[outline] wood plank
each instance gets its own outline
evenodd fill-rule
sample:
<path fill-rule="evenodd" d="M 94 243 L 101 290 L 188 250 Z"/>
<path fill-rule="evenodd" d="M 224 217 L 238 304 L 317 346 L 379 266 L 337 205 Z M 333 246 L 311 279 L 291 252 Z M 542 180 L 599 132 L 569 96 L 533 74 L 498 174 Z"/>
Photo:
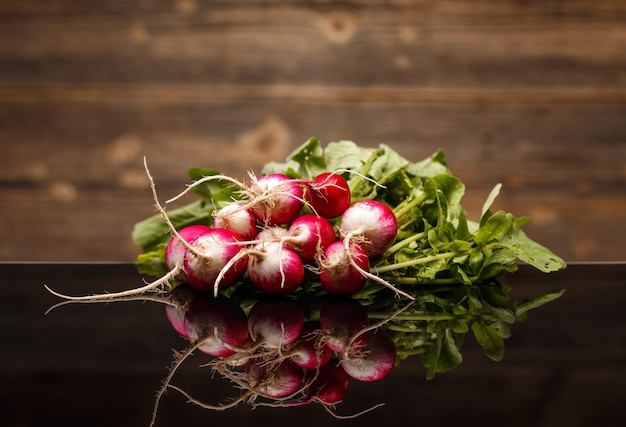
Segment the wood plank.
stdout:
<path fill-rule="evenodd" d="M 626 35 L 623 24 L 626 8 L 621 1 L 524 4 L 509 2 L 494 7 L 493 2 L 421 2 L 400 5 L 313 6 L 306 4 L 217 4 L 201 7 L 191 13 L 175 9 L 163 2 L 135 7 L 132 3 L 96 3 L 92 8 L 73 4 L 66 9 L 51 10 L 47 13 L 1 13 L 0 19 L 0 80 L 7 82 L 151 82 L 272 83 L 287 81 L 298 84 L 322 82 L 333 85 L 467 86 L 500 87 L 597 86 L 611 87 L 624 85 L 625 58 L 623 52 Z"/>
<path fill-rule="evenodd" d="M 157 102 L 130 89 L 104 102 L 98 98 L 49 96 L 26 102 L 0 103 L 0 139 L 12 146 L 0 160 L 0 189 L 6 202 L 0 206 L 1 232 L 5 238 L 1 252 L 3 259 L 134 260 L 134 248 L 127 240 L 133 223 L 153 212 L 141 158 L 146 155 L 161 194 L 168 197 L 181 190 L 187 182 L 186 169 L 192 166 L 212 167 L 244 179 L 246 169 L 257 170 L 266 161 L 281 159 L 312 134 L 325 142 L 347 138 L 367 147 L 387 143 L 411 160 L 420 160 L 440 148 L 446 151 L 450 168 L 467 184 L 466 209 L 475 218 L 492 186 L 501 181 L 504 187 L 497 206 L 521 216 L 530 216 L 529 232 L 568 260 L 616 260 L 625 257 L 620 239 L 624 214 L 624 154 L 626 135 L 622 103 L 585 102 L 489 103 L 345 103 L 301 102 L 290 100 L 259 100 L 251 104 L 246 99 Z M 46 236 L 50 243 L 34 247 L 29 242 L 38 236 Z M 58 241 L 73 242 L 58 249 Z M 580 230 L 595 230 L 581 235 Z"/>

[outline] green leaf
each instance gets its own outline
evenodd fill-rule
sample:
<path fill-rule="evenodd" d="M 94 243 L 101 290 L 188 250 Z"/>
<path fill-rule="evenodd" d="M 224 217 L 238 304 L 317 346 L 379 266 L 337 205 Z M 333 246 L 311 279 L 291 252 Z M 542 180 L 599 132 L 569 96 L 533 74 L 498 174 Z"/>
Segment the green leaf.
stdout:
<path fill-rule="evenodd" d="M 298 147 L 289 155 L 284 163 L 274 162 L 267 163 L 262 169 L 262 174 L 278 173 L 282 173 L 293 178 L 312 178 L 328 169 L 324 155 L 324 151 L 318 138 L 312 137 L 304 143 Z"/>
<path fill-rule="evenodd" d="M 446 163 L 444 151 L 440 150 L 431 155 L 431 156 L 421 161 L 409 164 L 405 167 L 408 172 L 416 176 L 423 177 L 432 177 L 441 174 L 446 174 L 450 173 Z"/>
<path fill-rule="evenodd" d="M 165 251 L 168 243 L 159 243 L 153 251 L 146 252 L 137 256 L 136 265 L 138 273 L 156 277 L 161 277 L 168 273 L 168 270 L 165 264 Z"/>
<path fill-rule="evenodd" d="M 479 344 L 483 349 L 486 355 L 494 361 L 499 361 L 503 358 L 504 352 L 504 339 L 498 330 L 492 326 L 484 324 L 481 320 L 473 322 L 471 330 L 472 329 L 473 334 Z"/>
<path fill-rule="evenodd" d="M 239 191 L 241 188 L 236 187 L 229 181 L 217 178 L 214 180 L 210 180 L 202 183 L 194 187 L 193 191 L 205 200 L 215 203 L 220 202 L 227 203 L 239 198 Z M 219 171 L 212 169 L 206 169 L 198 167 L 193 167 L 188 170 L 188 175 L 192 181 L 198 181 L 206 177 L 222 175 Z"/>
<path fill-rule="evenodd" d="M 483 245 L 494 240 L 498 240 L 503 235 L 510 229 L 513 223 L 513 216 L 503 211 L 499 211 L 489 217 L 476 233 L 473 238 L 477 245 Z"/>
<path fill-rule="evenodd" d="M 483 255 L 481 264 L 476 271 L 478 276 L 483 280 L 492 278 L 505 271 L 508 272 L 515 272 L 518 268 L 517 257 L 515 252 L 506 248 L 500 247 L 493 249 L 485 250 L 481 252 Z"/>
<path fill-rule="evenodd" d="M 312 137 L 295 152 L 288 157 L 288 161 L 297 163 L 300 167 L 296 170 L 304 177 L 309 178 L 313 178 L 319 174 L 326 171 L 327 167 L 323 153 L 323 149 L 317 138 Z"/>
<path fill-rule="evenodd" d="M 361 170 L 370 157 L 376 150 L 371 148 L 365 148 L 357 146 L 353 141 L 339 141 L 329 143 L 324 152 L 327 165 L 327 168 L 331 171 L 342 169 L 348 169 L 357 171 Z"/>
<path fill-rule="evenodd" d="M 380 184 L 386 185 L 387 177 L 399 171 L 408 166 L 410 162 L 401 156 L 387 145 L 381 144 L 378 150 L 378 156 L 373 162 L 369 172 L 369 175 Z"/>
<path fill-rule="evenodd" d="M 131 236 L 132 239 L 137 246 L 141 247 L 143 252 L 155 250 L 160 243 L 167 242 L 171 236 L 170 230 L 164 221 L 162 215 L 154 215 L 135 224 Z M 208 207 L 204 202 L 199 200 L 177 209 L 168 212 L 168 216 L 177 230 L 187 225 L 202 224 L 210 224 L 212 220 L 211 214 L 213 209 Z"/>
<path fill-rule="evenodd" d="M 499 246 L 508 248 L 513 251 L 520 260 L 529 264 L 541 271 L 546 273 L 560 270 L 566 267 L 566 262 L 546 247 L 532 240 L 520 229 L 515 227 L 499 242 Z"/>
<path fill-rule="evenodd" d="M 491 206 L 501 190 L 502 184 L 498 183 L 492 190 L 489 195 L 484 204 L 482 208 L 481 214 L 481 218 L 485 216 L 489 211 Z"/>

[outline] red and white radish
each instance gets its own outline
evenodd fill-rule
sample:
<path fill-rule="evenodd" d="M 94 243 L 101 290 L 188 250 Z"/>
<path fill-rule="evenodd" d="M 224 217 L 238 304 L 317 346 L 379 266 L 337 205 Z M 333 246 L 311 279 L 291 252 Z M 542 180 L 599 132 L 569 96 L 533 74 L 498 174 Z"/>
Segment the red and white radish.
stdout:
<path fill-rule="evenodd" d="M 392 284 L 362 268 L 357 264 L 351 250 L 351 242 L 358 242 L 371 260 L 382 255 L 394 242 L 398 232 L 397 220 L 392 210 L 382 202 L 375 200 L 363 200 L 354 203 L 342 214 L 338 228 L 340 237 L 344 242 L 345 248 L 352 266 L 368 278 L 373 280 L 401 295 L 411 300 L 416 300 L 413 296 L 397 288 Z"/>
<path fill-rule="evenodd" d="M 304 204 L 304 192 L 302 188 L 301 181 L 292 179 L 283 174 L 270 174 L 253 179 L 246 192 L 250 201 L 250 209 L 258 220 L 264 224 L 286 224 L 294 220 L 300 213 Z"/>
<path fill-rule="evenodd" d="M 278 225 L 270 225 L 261 229 L 258 233 L 255 239 L 256 242 L 271 241 L 280 242 L 285 240 L 289 234 L 288 229 L 282 226 Z"/>
<path fill-rule="evenodd" d="M 213 226 L 216 228 L 222 228 L 232 230 L 241 236 L 245 240 L 252 240 L 258 233 L 256 218 L 250 210 L 246 208 L 244 202 L 237 201 L 239 202 L 231 202 L 213 213 L 214 219 Z"/>
<path fill-rule="evenodd" d="M 350 243 L 348 247 L 341 241 L 337 241 L 328 246 L 322 258 L 317 261 L 321 271 L 319 278 L 323 287 L 328 293 L 335 294 L 351 295 L 361 290 L 364 286 L 367 280 L 366 276 L 363 272 L 369 271 L 370 265 L 369 258 L 359 243 Z"/>
<path fill-rule="evenodd" d="M 354 203 L 348 207 L 341 217 L 338 228 L 339 228 L 340 237 L 346 239 L 358 239 L 361 244 L 370 258 L 375 258 L 383 254 L 386 249 L 393 243 L 396 237 L 398 229 L 396 217 L 393 212 L 388 206 L 381 202 L 376 200 L 363 200 Z"/>
<path fill-rule="evenodd" d="M 238 234 L 231 230 L 216 228 L 212 228 L 201 234 L 188 243 L 194 251 L 189 250 L 185 256 L 183 266 L 188 283 L 198 290 L 205 291 L 214 289 L 218 275 L 221 279 L 218 284 L 221 289 L 229 287 L 242 277 L 246 270 L 247 256 L 239 253 L 243 250 L 242 239 Z M 236 262 L 228 263 L 235 257 Z"/>
<path fill-rule="evenodd" d="M 288 237 L 284 238 L 287 245 L 293 250 L 306 262 L 315 262 L 319 254 L 324 252 L 335 240 L 335 232 L 332 225 L 326 218 L 313 214 L 303 214 L 294 220 L 288 228 Z"/>
<path fill-rule="evenodd" d="M 318 175 L 306 184 L 305 199 L 315 213 L 324 217 L 331 219 L 339 216 L 350 206 L 351 196 L 350 189 L 345 179 L 339 174 L 335 172 L 325 172 Z"/>
<path fill-rule="evenodd" d="M 254 286 L 263 291 L 270 294 L 285 294 L 290 293 L 299 287 L 303 280 L 305 273 L 304 266 L 300 257 L 293 251 L 280 242 L 272 241 L 267 241 L 256 244 L 253 250 L 249 250 L 249 254 L 247 264 L 248 277 Z"/>
<path fill-rule="evenodd" d="M 164 257 L 166 266 L 170 270 L 174 269 L 177 265 L 183 261 L 187 250 L 186 248 L 178 237 L 173 236 L 170 239 L 166 248 Z M 209 230 L 210 226 L 197 224 L 184 227 L 178 231 L 179 236 L 187 242 L 193 240 L 201 234 Z M 184 272 L 181 272 L 181 280 L 185 280 Z"/>

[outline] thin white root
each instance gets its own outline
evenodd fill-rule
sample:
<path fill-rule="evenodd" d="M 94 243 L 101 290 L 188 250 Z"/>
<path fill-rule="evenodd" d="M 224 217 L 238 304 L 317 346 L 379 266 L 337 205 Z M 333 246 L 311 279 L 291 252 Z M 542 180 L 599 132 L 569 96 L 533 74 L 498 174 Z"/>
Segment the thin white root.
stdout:
<path fill-rule="evenodd" d="M 415 297 L 397 288 L 392 284 L 380 277 L 365 270 L 356 264 L 352 256 L 350 250 L 350 244 L 352 239 L 352 235 L 348 234 L 344 239 L 344 244 L 345 250 L 351 265 L 361 273 L 361 274 L 369 279 L 373 280 L 392 290 L 398 295 L 402 295 L 412 301 L 415 301 Z"/>
<path fill-rule="evenodd" d="M 85 304 L 86 303 L 106 303 L 117 302 L 140 301 L 146 302 L 147 301 L 156 302 L 175 307 L 180 307 L 180 304 L 175 303 L 168 297 L 156 295 L 131 295 L 127 296 L 117 297 L 104 300 L 100 299 L 77 300 L 67 300 L 56 304 L 50 307 L 44 314 L 45 315 L 49 314 L 53 310 L 62 306 L 77 303 Z"/>
<path fill-rule="evenodd" d="M 168 273 L 162 277 L 142 287 L 119 292 L 84 296 L 71 296 L 62 294 L 53 290 L 46 285 L 44 285 L 45 289 L 49 291 L 51 294 L 70 301 L 83 301 L 94 302 L 100 300 L 110 300 L 127 296 L 138 295 L 157 288 L 167 283 L 175 278 L 179 274 L 182 269 L 182 263 L 179 263 Z"/>
<path fill-rule="evenodd" d="M 386 186 L 379 183 L 375 180 L 365 175 L 358 172 L 358 171 L 347 169 L 338 169 L 334 171 L 333 170 L 332 174 L 336 174 L 347 173 L 351 174 L 356 175 L 362 179 L 363 179 L 370 182 L 376 186 L 377 186 L 384 189 L 387 187 Z"/>
<path fill-rule="evenodd" d="M 228 270 L 232 267 L 243 258 L 248 255 L 247 249 L 242 249 L 223 266 L 215 280 L 214 287 L 214 297 L 217 298 L 219 293 L 219 287 L 221 282 Z"/>
<path fill-rule="evenodd" d="M 181 198 L 192 190 L 196 187 L 206 182 L 218 179 L 228 181 L 234 184 L 242 189 L 246 189 L 246 185 L 233 178 L 226 175 L 209 175 L 195 181 L 187 186 L 186 189 L 177 195 L 169 199 L 164 203 L 169 204 Z"/>
<path fill-rule="evenodd" d="M 147 160 L 144 156 L 144 166 L 146 174 L 149 180 L 154 202 L 156 208 L 162 217 L 164 221 L 168 227 L 171 233 L 189 252 L 198 257 L 202 259 L 206 255 L 199 251 L 187 242 L 178 232 L 175 227 L 172 223 L 166 211 L 159 202 L 156 190 L 156 186 L 152 176 L 149 171 L 147 164 Z"/>

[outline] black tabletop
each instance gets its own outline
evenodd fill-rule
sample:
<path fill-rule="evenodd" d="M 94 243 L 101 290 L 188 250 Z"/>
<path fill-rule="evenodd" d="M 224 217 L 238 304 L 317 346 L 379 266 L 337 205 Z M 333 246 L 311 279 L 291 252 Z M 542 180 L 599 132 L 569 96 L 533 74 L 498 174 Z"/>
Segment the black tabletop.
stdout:
<path fill-rule="evenodd" d="M 619 426 L 626 416 L 626 286 L 626 264 L 620 263 L 573 264 L 561 272 L 544 274 L 522 264 L 517 272 L 500 277 L 513 287 L 513 294 L 522 299 L 563 288 L 567 291 L 560 299 L 530 312 L 528 319 L 514 324 L 502 362 L 488 359 L 478 344 L 469 338 L 462 348 L 463 362 L 451 371 L 438 374 L 431 380 L 425 380 L 426 371 L 417 356 L 401 362 L 387 378 L 375 383 L 354 383 L 335 412 L 347 416 L 384 402 L 384 405 L 360 417 L 346 420 L 335 419 L 319 405 L 285 408 L 250 408 L 244 404 L 220 413 L 189 404 L 182 395 L 170 391 L 162 398 L 156 426 L 244 425 L 259 421 L 266 425 L 355 425 L 385 423 L 437 426 L 481 425 L 486 426 Z M 0 307 L 1 370 L 0 425 L 13 426 L 87 425 L 92 426 L 148 426 L 154 397 L 173 359 L 174 351 L 186 348 L 186 342 L 171 328 L 161 304 L 135 301 L 104 304 L 69 304 L 43 314 L 59 300 L 44 289 L 44 283 L 67 294 L 79 295 L 137 287 L 142 281 L 133 264 L 0 263 L 1 290 Z M 177 373 L 177 383 L 198 391 L 209 402 L 233 395 L 232 385 L 212 379 L 201 355 L 194 355 Z"/>

